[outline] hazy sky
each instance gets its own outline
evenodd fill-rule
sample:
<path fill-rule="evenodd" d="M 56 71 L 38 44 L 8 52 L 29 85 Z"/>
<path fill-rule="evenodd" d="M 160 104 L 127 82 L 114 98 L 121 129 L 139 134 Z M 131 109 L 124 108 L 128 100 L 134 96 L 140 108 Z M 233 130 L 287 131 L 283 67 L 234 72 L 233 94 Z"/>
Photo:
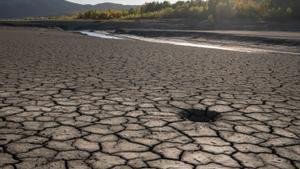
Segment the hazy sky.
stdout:
<path fill-rule="evenodd" d="M 163 0 L 67 0 L 69 1 L 82 4 L 96 4 L 106 2 L 110 2 L 124 4 L 134 4 L 138 5 L 142 4 L 146 2 L 159 1 L 165 1 Z M 172 3 L 173 3 L 179 0 L 167 0 Z"/>

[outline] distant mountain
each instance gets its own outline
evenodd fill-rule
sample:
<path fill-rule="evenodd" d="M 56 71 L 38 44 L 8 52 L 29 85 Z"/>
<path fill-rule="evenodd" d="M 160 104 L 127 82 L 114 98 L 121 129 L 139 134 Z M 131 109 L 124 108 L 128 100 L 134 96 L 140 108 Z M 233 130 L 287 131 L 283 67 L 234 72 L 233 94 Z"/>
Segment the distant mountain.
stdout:
<path fill-rule="evenodd" d="M 112 3 L 103 3 L 95 5 L 84 5 L 78 4 L 63 0 L 0 0 L 0 18 L 4 19 L 5 18 L 21 18 L 33 16 L 52 16 L 69 14 L 80 11 L 92 9 L 106 10 L 111 9 L 129 9 L 138 6 L 128 5 L 124 5 Z"/>
<path fill-rule="evenodd" d="M 102 3 L 95 5 L 84 5 L 88 8 L 103 10 L 111 9 L 120 10 L 125 9 L 129 9 L 139 7 L 136 5 L 125 5 L 113 3 L 105 2 L 107 3 Z"/>

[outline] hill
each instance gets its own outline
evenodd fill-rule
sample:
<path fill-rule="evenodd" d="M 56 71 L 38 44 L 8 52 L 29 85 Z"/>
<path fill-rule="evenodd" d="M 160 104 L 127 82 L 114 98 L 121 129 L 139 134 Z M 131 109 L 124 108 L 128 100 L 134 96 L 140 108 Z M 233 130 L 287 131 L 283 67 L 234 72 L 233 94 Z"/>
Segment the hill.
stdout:
<path fill-rule="evenodd" d="M 129 9 L 137 6 L 128 5 L 124 5 L 112 3 L 103 3 L 95 5 L 83 5 L 70 2 L 63 0 L 1 0 L 0 3 L 0 18 L 5 19 L 22 18 L 26 17 L 39 16 L 50 16 L 63 15 L 70 14 L 75 12 L 93 9 L 105 10 L 112 9 Z"/>

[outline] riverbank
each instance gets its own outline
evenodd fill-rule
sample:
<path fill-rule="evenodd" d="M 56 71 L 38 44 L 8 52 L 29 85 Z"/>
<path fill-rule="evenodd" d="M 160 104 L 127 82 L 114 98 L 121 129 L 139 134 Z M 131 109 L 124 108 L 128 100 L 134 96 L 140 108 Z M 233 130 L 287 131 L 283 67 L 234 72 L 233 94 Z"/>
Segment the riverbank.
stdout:
<path fill-rule="evenodd" d="M 299 52 L 300 40 L 300 23 L 295 22 L 291 23 L 291 22 L 280 23 L 276 22 L 240 21 L 221 21 L 213 23 L 210 23 L 206 21 L 202 22 L 191 19 L 186 20 L 178 19 L 155 19 L 147 20 L 113 20 L 105 21 L 83 20 L 71 20 L 67 21 L 59 20 L 27 21 L 23 20 L 0 21 L 0 26 L 27 27 L 35 27 L 60 29 L 68 31 L 79 31 L 83 30 L 102 31 L 107 31 L 119 34 L 125 34 L 136 35 L 144 37 L 158 38 L 181 40 L 198 43 L 211 43 L 219 45 L 235 45 L 266 49 L 271 50 L 277 49 L 285 51 L 295 52 Z"/>
<path fill-rule="evenodd" d="M 155 29 L 170 29 L 193 30 L 237 30 L 260 31 L 291 31 L 295 32 L 300 31 L 300 21 L 286 22 L 268 22 L 262 21 L 240 20 L 228 20 L 218 21 L 211 23 L 207 21 L 200 21 L 196 19 L 139 19 L 137 20 L 31 20 L 0 20 L 0 26 L 19 26 L 42 27 L 58 27 L 65 30 L 82 30 L 91 29 L 95 30 L 122 29 L 144 29 L 148 28 Z"/>

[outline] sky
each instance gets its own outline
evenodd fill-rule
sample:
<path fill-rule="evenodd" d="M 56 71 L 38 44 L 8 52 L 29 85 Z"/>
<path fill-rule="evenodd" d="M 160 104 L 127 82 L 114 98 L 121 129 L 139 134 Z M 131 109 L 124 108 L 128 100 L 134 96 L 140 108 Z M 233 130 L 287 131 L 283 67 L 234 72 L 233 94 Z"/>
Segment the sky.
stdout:
<path fill-rule="evenodd" d="M 67 1 L 83 4 L 96 4 L 106 2 L 110 2 L 122 4 L 139 5 L 144 4 L 146 2 L 160 1 L 161 2 L 165 0 L 69 0 Z M 173 3 L 179 0 L 167 0 L 172 3 Z"/>

